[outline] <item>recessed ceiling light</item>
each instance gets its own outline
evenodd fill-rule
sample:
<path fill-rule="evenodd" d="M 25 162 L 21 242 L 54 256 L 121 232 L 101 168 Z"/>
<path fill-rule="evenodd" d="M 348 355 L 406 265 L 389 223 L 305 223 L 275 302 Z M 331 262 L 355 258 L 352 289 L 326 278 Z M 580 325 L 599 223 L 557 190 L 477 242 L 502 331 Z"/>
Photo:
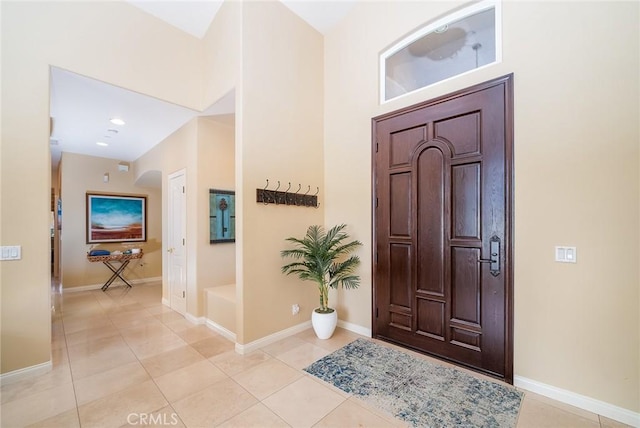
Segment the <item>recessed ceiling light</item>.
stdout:
<path fill-rule="evenodd" d="M 96 142 L 97 145 L 105 147 L 108 146 L 108 143 L 104 142 Z"/>
<path fill-rule="evenodd" d="M 125 121 L 119 118 L 113 118 L 109 121 L 112 123 L 116 125 L 125 125 Z"/>

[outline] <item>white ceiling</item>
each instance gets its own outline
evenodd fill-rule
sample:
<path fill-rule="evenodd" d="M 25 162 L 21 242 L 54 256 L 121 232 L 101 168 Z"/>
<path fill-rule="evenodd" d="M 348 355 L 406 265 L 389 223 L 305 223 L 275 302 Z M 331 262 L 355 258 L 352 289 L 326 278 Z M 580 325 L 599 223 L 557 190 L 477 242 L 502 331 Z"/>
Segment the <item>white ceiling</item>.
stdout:
<path fill-rule="evenodd" d="M 234 94 L 230 93 L 221 100 L 203 112 L 193 110 L 121 88 L 67 71 L 51 67 L 51 114 L 53 121 L 51 140 L 52 164 L 57 165 L 62 151 L 127 161 L 134 161 L 194 117 L 231 113 L 235 111 Z M 222 3 L 217 0 L 185 1 L 179 0 L 162 1 L 128 0 L 132 5 L 198 38 L 203 37 Z M 294 0 L 281 0 L 285 5 L 323 34 L 345 16 L 354 5 L 356 1 Z M 127 122 L 122 126 L 111 124 L 109 120 L 115 117 L 121 118 Z M 97 141 L 107 143 L 107 147 L 96 145 Z"/>

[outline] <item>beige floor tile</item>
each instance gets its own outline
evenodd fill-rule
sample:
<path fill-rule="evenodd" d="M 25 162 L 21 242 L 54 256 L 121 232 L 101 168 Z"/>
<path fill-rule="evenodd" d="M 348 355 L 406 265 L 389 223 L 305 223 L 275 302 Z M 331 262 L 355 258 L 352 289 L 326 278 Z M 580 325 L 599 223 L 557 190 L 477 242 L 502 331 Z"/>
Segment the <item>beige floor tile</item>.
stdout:
<path fill-rule="evenodd" d="M 2 404 L 0 419 L 0 426 L 5 427 L 19 427 L 35 423 L 75 408 L 76 405 L 74 392 L 72 383 L 65 383 L 65 384 L 33 394 Z"/>
<path fill-rule="evenodd" d="M 185 345 L 175 349 L 155 355 L 151 357 L 141 360 L 141 363 L 152 377 L 156 378 L 173 371 L 205 359 L 202 355 L 190 346 Z"/>
<path fill-rule="evenodd" d="M 113 326 L 110 318 L 106 315 L 88 316 L 74 316 L 72 317 L 64 316 L 63 321 L 66 336 L 83 330 L 92 329 L 103 327 Z"/>
<path fill-rule="evenodd" d="M 228 375 L 232 376 L 246 370 L 256 366 L 272 358 L 270 355 L 258 350 L 251 353 L 242 355 L 234 351 L 228 351 L 210 358 L 209 360 L 215 364 L 219 368 Z"/>
<path fill-rule="evenodd" d="M 155 384 L 151 381 L 147 381 L 110 395 L 83 405 L 78 408 L 82 428 L 95 427 L 117 427 L 130 422 L 131 415 L 148 414 L 161 408 L 168 404 L 164 397 Z"/>
<path fill-rule="evenodd" d="M 329 389 L 346 398 L 350 398 L 353 397 L 353 394 L 346 392 L 331 384 L 322 380 L 317 377 L 306 372 L 303 372 L 305 376 L 312 380 Z"/>
<path fill-rule="evenodd" d="M 599 417 L 601 428 L 631 428 L 631 426 L 603 416 L 599 416 Z"/>
<path fill-rule="evenodd" d="M 90 328 L 66 334 L 66 342 L 67 346 L 73 346 L 93 340 L 115 336 L 119 336 L 120 334 L 119 330 L 110 322 L 108 324 L 103 326 Z"/>
<path fill-rule="evenodd" d="M 140 342 L 128 343 L 131 349 L 139 359 L 144 359 L 172 350 L 185 346 L 186 344 L 180 337 L 173 333 L 174 334 L 157 337 L 154 337 L 144 342 Z"/>
<path fill-rule="evenodd" d="M 239 414 L 257 403 L 257 400 L 243 388 L 231 379 L 227 379 L 217 383 L 185 398 L 174 403 L 173 407 L 187 427 L 191 428 L 208 427 L 217 425 Z"/>
<path fill-rule="evenodd" d="M 518 428 L 552 428 L 563 427 L 570 428 L 587 427 L 600 428 L 599 422 L 591 420 L 535 399 L 529 398 L 525 396 L 521 407 L 517 425 Z"/>
<path fill-rule="evenodd" d="M 80 424 L 77 410 L 74 405 L 74 408 L 36 423 L 26 426 L 29 428 L 80 428 Z"/>
<path fill-rule="evenodd" d="M 11 428 L 21 426 L 48 427 L 87 427 L 148 426 L 207 427 L 222 424 L 227 427 L 309 426 L 324 427 L 407 427 L 406 423 L 300 370 L 325 355 L 362 336 L 340 328 L 327 340 L 319 340 L 311 328 L 247 355 L 235 354 L 234 344 L 205 326 L 193 324 L 161 303 L 162 284 L 111 288 L 106 293 L 99 290 L 51 295 L 57 310 L 52 316 L 52 371 L 32 378 L 1 384 L 0 395 L 2 403 L 0 426 Z M 618 428 L 626 425 L 532 393 L 526 393 L 517 427 L 599 427 Z M 377 343 L 444 366 L 450 365 L 381 341 L 370 339 Z M 81 407 L 76 409 L 76 395 Z"/>
<path fill-rule="evenodd" d="M 157 385 L 170 403 L 174 402 L 209 386 L 215 383 L 228 378 L 228 376 L 208 360 L 203 360 L 166 374 L 155 379 Z"/>
<path fill-rule="evenodd" d="M 357 334 L 341 328 L 336 328 L 333 335 L 328 339 L 319 339 L 312 328 L 306 330 L 295 335 L 297 337 L 305 341 L 328 350 L 332 352 L 361 337 L 364 337 Z"/>
<path fill-rule="evenodd" d="M 256 397 L 261 400 L 304 376 L 300 371 L 294 369 L 282 362 L 276 359 L 271 359 L 254 367 L 233 376 L 234 380 Z"/>
<path fill-rule="evenodd" d="M 51 371 L 37 376 L 28 377 L 18 381 L 10 382 L 4 382 L 0 388 L 0 398 L 2 403 L 8 402 L 22 398 L 67 384 L 71 384 L 72 380 L 70 367 L 66 361 L 62 364 L 54 365 Z"/>
<path fill-rule="evenodd" d="M 261 350 L 271 355 L 276 357 L 281 354 L 291 350 L 308 342 L 306 342 L 298 337 L 294 336 L 291 336 L 286 338 L 267 346 L 261 348 Z"/>
<path fill-rule="evenodd" d="M 299 427 L 310 427 L 317 423 L 346 400 L 344 397 L 305 377 L 289 385 L 263 400 L 262 403 L 292 426 Z"/>
<path fill-rule="evenodd" d="M 69 360 L 72 362 L 76 360 L 94 357 L 104 353 L 108 353 L 113 350 L 128 349 L 128 346 L 122 337 L 120 335 L 116 336 L 112 336 L 92 339 L 68 347 Z"/>
<path fill-rule="evenodd" d="M 91 349 L 83 349 L 74 357 L 70 347 L 70 362 L 72 374 L 75 382 L 76 381 L 85 377 L 100 373 L 111 369 L 137 360 L 136 356 L 126 344 L 123 346 L 114 343 L 103 348 L 100 347 L 100 341 L 96 341 Z"/>
<path fill-rule="evenodd" d="M 596 414 L 565 403 L 560 402 L 544 396 L 528 391 L 524 390 L 525 397 L 528 399 L 533 399 L 538 401 L 555 407 L 559 409 L 596 422 L 600 423 L 599 416 Z M 495 380 L 487 378 L 490 380 L 495 382 Z"/>
<path fill-rule="evenodd" d="M 173 321 L 164 323 L 165 325 L 175 332 L 177 332 L 190 328 L 192 328 L 195 324 L 185 319 L 180 319 Z"/>
<path fill-rule="evenodd" d="M 75 381 L 75 389 L 78 405 L 82 405 L 128 388 L 135 385 L 140 384 L 151 379 L 148 373 L 138 361 L 135 361 L 130 363 L 121 365 L 109 370 L 93 375 Z"/>
<path fill-rule="evenodd" d="M 166 406 L 159 410 L 149 413 L 139 414 L 135 414 L 128 416 L 128 422 L 120 428 L 131 427 L 142 427 L 146 428 L 151 427 L 165 428 L 169 427 L 176 428 L 185 428 L 184 424 L 175 411 L 171 406 Z"/>
<path fill-rule="evenodd" d="M 140 326 L 119 330 L 125 340 L 129 344 L 139 342 L 144 342 L 150 339 L 165 336 L 174 336 L 175 334 L 173 331 L 161 323 L 153 323 Z"/>
<path fill-rule="evenodd" d="M 395 425 L 388 420 L 383 418 L 364 408 L 350 400 L 347 400 L 341 404 L 318 422 L 314 427 L 323 428 L 336 427 L 334 428 L 351 427 L 361 427 L 380 428 L 394 426 L 401 426 L 400 424 Z"/>
<path fill-rule="evenodd" d="M 171 309 L 171 308 L 162 304 L 160 304 L 150 307 L 146 307 L 146 310 L 150 313 L 155 316 L 163 314 L 174 314 L 180 317 L 175 319 L 184 319 L 184 317 Z"/>
<path fill-rule="evenodd" d="M 277 358 L 295 368 L 300 370 L 306 367 L 330 353 L 330 351 L 310 343 L 306 343 L 286 352 L 280 354 Z"/>
<path fill-rule="evenodd" d="M 220 425 L 220 427 L 229 428 L 280 428 L 278 427 L 286 428 L 290 426 L 274 413 L 261 403 L 258 403 L 243 412 Z"/>
<path fill-rule="evenodd" d="M 212 330 L 208 327 L 204 325 L 199 325 L 175 332 L 185 341 L 190 344 L 196 342 L 206 339 L 214 337 L 220 337 L 220 335 Z"/>
<path fill-rule="evenodd" d="M 168 308 L 162 306 L 157 308 L 147 308 L 148 312 L 154 315 L 155 318 L 164 323 L 185 319 L 184 316 L 176 312 L 172 311 Z"/>
<path fill-rule="evenodd" d="M 109 316 L 113 316 L 117 314 L 125 314 L 131 312 L 141 311 L 145 311 L 146 309 L 144 306 L 134 300 L 129 298 L 125 295 L 124 297 L 114 297 L 108 307 L 105 307 L 105 312 Z M 142 312 L 143 314 L 146 312 Z"/>
<path fill-rule="evenodd" d="M 218 335 L 219 336 L 212 337 L 195 342 L 191 343 L 191 346 L 199 352 L 206 358 L 209 358 L 235 349 L 235 344 L 223 337 Z"/>
<path fill-rule="evenodd" d="M 111 320 L 116 327 L 121 330 L 140 326 L 156 324 L 163 324 L 158 320 L 153 315 L 146 313 L 147 316 L 141 317 L 129 317 L 121 318 L 116 315 L 112 316 Z"/>
<path fill-rule="evenodd" d="M 412 425 L 400 419 L 396 418 L 388 411 L 378 407 L 373 406 L 357 396 L 352 396 L 347 400 L 367 410 L 382 419 L 388 421 L 388 426 L 408 428 L 412 426 Z"/>

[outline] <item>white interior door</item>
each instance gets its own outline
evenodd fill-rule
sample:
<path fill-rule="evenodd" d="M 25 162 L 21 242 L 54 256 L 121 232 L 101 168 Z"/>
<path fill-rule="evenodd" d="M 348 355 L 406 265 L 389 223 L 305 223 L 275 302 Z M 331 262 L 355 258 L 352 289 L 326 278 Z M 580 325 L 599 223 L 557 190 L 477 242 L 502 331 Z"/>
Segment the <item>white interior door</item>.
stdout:
<path fill-rule="evenodd" d="M 170 298 L 170 307 L 174 310 L 184 315 L 186 312 L 186 238 L 186 172 L 183 170 L 169 175 L 168 222 L 168 241 L 167 246 L 168 258 L 168 271 Z"/>

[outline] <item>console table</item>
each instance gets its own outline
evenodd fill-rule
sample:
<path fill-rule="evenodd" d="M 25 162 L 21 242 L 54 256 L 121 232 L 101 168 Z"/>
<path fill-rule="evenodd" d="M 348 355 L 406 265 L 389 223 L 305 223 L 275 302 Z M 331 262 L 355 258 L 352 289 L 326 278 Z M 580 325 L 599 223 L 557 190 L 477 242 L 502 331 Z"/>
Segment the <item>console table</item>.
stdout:
<path fill-rule="evenodd" d="M 124 270 L 132 259 L 142 259 L 143 253 L 141 250 L 139 253 L 131 254 L 116 254 L 96 256 L 87 255 L 88 260 L 91 262 L 101 262 L 110 269 L 112 273 L 111 277 L 107 280 L 101 288 L 105 292 L 113 282 L 119 277 L 129 288 L 132 285 L 124 278 L 122 274 Z M 121 263 L 118 267 L 114 263 Z"/>

